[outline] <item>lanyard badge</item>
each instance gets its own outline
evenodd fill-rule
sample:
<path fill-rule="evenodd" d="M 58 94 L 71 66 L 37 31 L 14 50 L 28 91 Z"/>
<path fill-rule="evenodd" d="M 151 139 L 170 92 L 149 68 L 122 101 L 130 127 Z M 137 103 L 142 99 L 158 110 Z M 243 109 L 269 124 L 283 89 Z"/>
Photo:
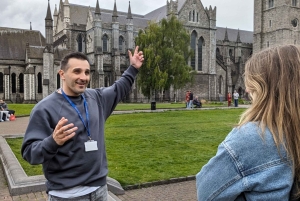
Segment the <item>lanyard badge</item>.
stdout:
<path fill-rule="evenodd" d="M 81 95 L 84 101 L 84 105 L 86 116 L 87 123 L 86 124 L 80 112 L 76 106 L 64 92 L 61 87 L 62 96 L 63 95 L 64 97 L 75 110 L 77 113 L 79 117 L 87 131 L 89 140 L 86 142 L 85 143 L 85 152 L 98 150 L 97 143 L 98 142 L 91 139 L 89 124 L 89 117 L 88 106 L 84 95 L 82 93 Z"/>

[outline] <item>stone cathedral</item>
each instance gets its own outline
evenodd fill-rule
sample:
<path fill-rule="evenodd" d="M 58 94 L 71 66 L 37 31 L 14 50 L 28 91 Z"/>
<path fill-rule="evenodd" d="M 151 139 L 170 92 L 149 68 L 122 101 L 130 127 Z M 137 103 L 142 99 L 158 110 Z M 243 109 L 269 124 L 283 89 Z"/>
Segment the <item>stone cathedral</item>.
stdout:
<path fill-rule="evenodd" d="M 135 40 L 139 30 L 147 27 L 149 21 L 157 22 L 174 14 L 184 25 L 191 37 L 190 48 L 194 50 L 194 56 L 188 61 L 190 66 L 196 71 L 194 82 L 179 90 L 171 89 L 156 95 L 157 101 L 183 101 L 185 97 L 185 91 L 189 89 L 202 99 L 211 100 L 217 100 L 220 94 L 225 97 L 227 92 L 232 92 L 235 88 L 243 97 L 245 92 L 243 80 L 244 65 L 252 52 L 278 43 L 291 42 L 297 43 L 299 30 L 297 16 L 298 2 L 294 0 L 255 0 L 255 19 L 254 32 L 216 26 L 217 7 L 204 7 L 201 0 L 167 0 L 166 5 L 156 9 L 145 15 L 131 13 L 131 6 L 129 1 L 127 11 L 118 11 L 116 0 L 111 10 L 103 9 L 97 0 L 93 6 L 87 6 L 72 4 L 71 0 L 60 0 L 59 5 L 55 6 L 53 14 L 49 4 L 45 11 L 45 37 L 38 31 L 32 30 L 31 24 L 29 30 L 12 28 L 0 27 L 0 97 L 9 103 L 36 103 L 62 86 L 58 73 L 61 58 L 71 51 L 80 51 L 88 56 L 91 66 L 91 79 L 89 87 L 93 88 L 110 86 L 126 70 L 129 64 L 127 49 L 132 50 L 136 47 Z M 123 100 L 130 102 L 146 102 L 149 100 L 140 93 L 139 87 L 136 82 L 130 94 Z M 287 13 L 283 15 L 274 15 L 275 12 Z"/>

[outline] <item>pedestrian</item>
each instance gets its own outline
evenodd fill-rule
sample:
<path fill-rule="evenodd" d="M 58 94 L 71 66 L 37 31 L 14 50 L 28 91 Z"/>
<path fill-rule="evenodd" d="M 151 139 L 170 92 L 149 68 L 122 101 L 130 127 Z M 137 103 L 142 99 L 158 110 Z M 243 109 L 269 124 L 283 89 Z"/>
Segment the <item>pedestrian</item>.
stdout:
<path fill-rule="evenodd" d="M 294 86 L 300 86 L 300 50 L 298 46 L 292 45 L 285 45 L 267 49 L 255 54 L 246 62 L 245 69 L 245 82 L 246 90 L 249 94 L 253 104 L 242 114 L 237 127 L 233 129 L 219 146 L 216 155 L 207 162 L 196 176 L 196 181 L 198 201 L 215 200 L 273 200 L 282 201 L 295 200 L 294 196 L 299 195 L 300 167 L 300 101 L 300 92 L 299 88 Z"/>
<path fill-rule="evenodd" d="M 231 105 L 231 103 L 232 97 L 230 92 L 228 92 L 227 97 L 228 107 L 232 106 Z"/>
<path fill-rule="evenodd" d="M 193 101 L 194 97 L 193 99 L 193 94 L 191 90 L 190 89 L 189 98 L 189 108 L 192 109 L 193 107 Z"/>
<path fill-rule="evenodd" d="M 189 94 L 190 92 L 188 89 L 186 92 L 185 99 L 186 105 L 186 109 L 190 108 L 189 107 L 189 102 L 190 98 L 189 100 L 190 96 Z"/>
<path fill-rule="evenodd" d="M 239 92 L 238 94 L 236 90 L 235 89 L 233 95 L 234 99 L 234 103 L 235 107 L 239 107 L 238 106 Z"/>
<path fill-rule="evenodd" d="M 90 65 L 86 56 L 79 52 L 71 53 L 67 55 L 62 59 L 59 73 L 63 83 L 61 88 L 57 90 L 36 104 L 31 113 L 29 123 L 23 141 L 21 151 L 23 158 L 31 164 L 42 164 L 44 174 L 47 180 L 46 184 L 48 195 L 48 200 L 54 201 L 73 200 L 79 201 L 94 200 L 107 201 L 107 190 L 106 179 L 108 171 L 104 138 L 104 126 L 106 119 L 110 116 L 117 104 L 131 89 L 139 69 L 144 61 L 143 52 L 139 51 L 137 46 L 133 54 L 128 50 L 130 65 L 119 80 L 115 82 L 112 86 L 94 89 L 87 88 L 90 78 Z"/>

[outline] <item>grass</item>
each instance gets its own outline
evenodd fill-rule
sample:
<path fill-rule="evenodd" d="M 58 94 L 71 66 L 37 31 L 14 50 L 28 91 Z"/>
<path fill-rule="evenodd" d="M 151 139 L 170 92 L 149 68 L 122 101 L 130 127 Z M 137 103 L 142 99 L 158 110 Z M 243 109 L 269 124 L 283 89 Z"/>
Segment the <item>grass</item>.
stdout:
<path fill-rule="evenodd" d="M 139 110 L 150 110 L 151 108 L 151 103 L 119 103 L 116 108 L 115 110 L 118 111 Z M 16 116 L 28 116 L 33 108 L 35 104 L 9 104 L 9 109 L 15 110 L 16 112 Z M 182 102 L 176 103 L 158 103 L 157 101 L 156 105 L 156 109 L 174 109 L 185 108 L 185 103 L 180 103 Z M 212 102 L 207 104 L 203 104 L 204 109 L 205 108 L 212 107 L 217 107 L 226 106 L 225 101 L 224 103 L 216 102 Z"/>
<path fill-rule="evenodd" d="M 123 186 L 186 176 L 195 175 L 201 168 L 215 154 L 219 144 L 236 124 L 240 115 L 245 109 L 234 109 L 228 110 L 217 109 L 213 110 L 171 111 L 160 113 L 138 113 L 132 114 L 112 115 L 108 120 L 106 124 L 105 133 L 107 154 L 108 160 L 109 176 L 119 181 Z M 7 139 L 10 146 L 28 175 L 37 175 L 42 174 L 41 166 L 31 166 L 20 157 L 20 148 L 22 139 Z"/>

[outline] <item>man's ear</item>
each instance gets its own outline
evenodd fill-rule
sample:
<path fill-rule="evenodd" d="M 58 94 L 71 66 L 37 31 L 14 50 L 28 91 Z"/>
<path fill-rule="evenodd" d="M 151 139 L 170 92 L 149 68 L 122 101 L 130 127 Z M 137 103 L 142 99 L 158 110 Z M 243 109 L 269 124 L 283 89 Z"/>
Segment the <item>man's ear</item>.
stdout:
<path fill-rule="evenodd" d="M 65 79 L 64 75 L 64 71 L 61 69 L 57 72 L 60 74 L 60 77 L 63 81 Z"/>

